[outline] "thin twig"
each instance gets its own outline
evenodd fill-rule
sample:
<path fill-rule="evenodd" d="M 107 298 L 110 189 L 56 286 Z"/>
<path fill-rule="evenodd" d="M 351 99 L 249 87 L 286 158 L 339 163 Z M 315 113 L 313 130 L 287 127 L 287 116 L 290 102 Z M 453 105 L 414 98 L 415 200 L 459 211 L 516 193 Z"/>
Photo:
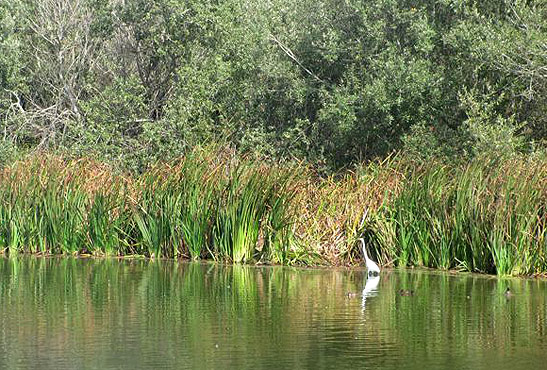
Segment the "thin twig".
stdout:
<path fill-rule="evenodd" d="M 274 41 L 281 49 L 288 56 L 295 62 L 311 76 L 315 78 L 318 81 L 323 83 L 324 81 L 309 69 L 304 66 L 290 49 L 279 41 L 276 37 L 270 34 L 270 40 Z"/>

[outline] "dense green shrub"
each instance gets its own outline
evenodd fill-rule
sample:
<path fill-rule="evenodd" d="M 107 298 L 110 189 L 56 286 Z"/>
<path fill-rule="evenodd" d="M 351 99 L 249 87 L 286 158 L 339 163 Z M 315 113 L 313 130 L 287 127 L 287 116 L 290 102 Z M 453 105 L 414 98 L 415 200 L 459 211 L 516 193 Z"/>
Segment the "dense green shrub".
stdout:
<path fill-rule="evenodd" d="M 277 158 L 305 158 L 324 168 L 336 168 L 363 159 L 381 157 L 403 147 L 420 157 L 470 158 L 481 154 L 527 152 L 546 145 L 547 76 L 546 72 L 547 8 L 543 1 L 386 0 L 360 1 L 309 0 L 291 1 L 230 0 L 221 2 L 190 0 L 127 1 L 103 0 L 17 0 L 0 4 L 0 133 L 19 149 L 48 148 L 95 155 L 139 171 L 157 160 L 180 156 L 199 143 L 228 142 L 244 152 L 256 152 Z"/>

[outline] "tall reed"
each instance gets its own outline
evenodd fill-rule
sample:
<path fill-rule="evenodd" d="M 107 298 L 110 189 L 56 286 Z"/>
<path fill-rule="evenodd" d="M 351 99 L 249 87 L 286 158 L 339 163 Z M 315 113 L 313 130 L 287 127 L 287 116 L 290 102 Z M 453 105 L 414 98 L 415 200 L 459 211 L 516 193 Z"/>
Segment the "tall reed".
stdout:
<path fill-rule="evenodd" d="M 97 192 L 88 204 L 86 212 L 86 222 L 84 226 L 87 230 L 85 245 L 91 253 L 96 254 L 116 255 L 123 252 L 124 231 L 128 222 L 129 215 L 127 209 L 126 198 L 121 189 L 114 189 L 110 193 L 105 191 Z"/>
<path fill-rule="evenodd" d="M 291 179 L 291 175 L 289 171 L 276 167 L 256 165 L 247 158 L 230 167 L 225 167 L 224 180 L 219 188 L 220 194 L 217 198 L 215 220 L 213 227 L 213 243 L 218 255 L 236 262 L 249 262 L 258 251 L 259 257 L 272 258 L 275 262 L 286 261 L 288 245 L 290 232 L 290 211 L 287 204 L 292 196 L 292 192 L 287 186 Z M 257 249 L 260 240 L 261 250 Z"/>
<path fill-rule="evenodd" d="M 83 159 L 67 160 L 49 155 L 33 156 L 0 170 L 0 252 L 19 253 L 120 255 L 137 254 L 153 257 L 227 260 L 238 263 L 255 261 L 286 264 L 358 264 L 363 259 L 357 238 L 364 237 L 371 256 L 383 265 L 418 266 L 513 275 L 547 274 L 547 159 L 528 160 L 516 158 L 500 161 L 481 159 L 462 165 L 449 165 L 433 162 L 425 164 L 406 160 L 400 155 L 363 165 L 353 171 L 324 178 L 302 165 L 283 166 L 236 154 L 229 149 L 197 149 L 177 161 L 158 165 L 138 176 L 115 172 L 107 165 Z"/>
<path fill-rule="evenodd" d="M 218 191 L 218 184 L 216 181 L 218 174 L 218 168 L 213 168 L 212 165 L 198 159 L 191 159 L 184 161 L 180 172 L 182 175 L 178 180 L 181 187 L 181 191 L 184 195 L 181 200 L 181 222 L 183 238 L 186 248 L 192 259 L 197 259 L 206 256 L 210 251 L 208 246 L 211 244 L 212 225 L 215 212 L 214 206 L 214 201 Z"/>
<path fill-rule="evenodd" d="M 501 166 L 484 161 L 477 161 L 458 168 L 433 165 L 415 169 L 415 173 L 408 179 L 408 184 L 395 200 L 383 207 L 383 227 L 393 231 L 397 248 L 393 257 L 399 265 L 415 265 L 447 269 L 452 268 L 505 275 L 510 274 L 530 274 L 545 271 L 545 208 L 547 196 L 545 185 L 547 174 L 546 167 L 515 160 L 505 163 Z"/>

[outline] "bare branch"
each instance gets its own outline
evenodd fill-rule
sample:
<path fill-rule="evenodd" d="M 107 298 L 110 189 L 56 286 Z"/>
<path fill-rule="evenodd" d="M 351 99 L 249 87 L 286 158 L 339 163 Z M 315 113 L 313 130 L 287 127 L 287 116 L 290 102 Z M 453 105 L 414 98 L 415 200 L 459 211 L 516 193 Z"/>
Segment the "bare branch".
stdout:
<path fill-rule="evenodd" d="M 276 36 L 270 34 L 270 40 L 274 41 L 281 49 L 284 53 L 288 56 L 296 63 L 307 73 L 318 81 L 323 83 L 324 81 L 309 69 L 304 66 L 290 49 L 279 41 L 279 39 L 275 37 Z"/>

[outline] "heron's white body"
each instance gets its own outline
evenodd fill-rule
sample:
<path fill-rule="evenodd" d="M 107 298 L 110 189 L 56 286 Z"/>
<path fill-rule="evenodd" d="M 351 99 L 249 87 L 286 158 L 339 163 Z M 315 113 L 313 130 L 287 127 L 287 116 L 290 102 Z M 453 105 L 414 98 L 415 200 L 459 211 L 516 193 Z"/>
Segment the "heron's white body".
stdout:
<path fill-rule="evenodd" d="M 380 273 L 380 269 L 378 265 L 368 257 L 368 255 L 366 251 L 365 243 L 363 238 L 359 238 L 362 244 L 363 253 L 365 258 L 366 266 L 369 274 L 378 274 Z"/>

